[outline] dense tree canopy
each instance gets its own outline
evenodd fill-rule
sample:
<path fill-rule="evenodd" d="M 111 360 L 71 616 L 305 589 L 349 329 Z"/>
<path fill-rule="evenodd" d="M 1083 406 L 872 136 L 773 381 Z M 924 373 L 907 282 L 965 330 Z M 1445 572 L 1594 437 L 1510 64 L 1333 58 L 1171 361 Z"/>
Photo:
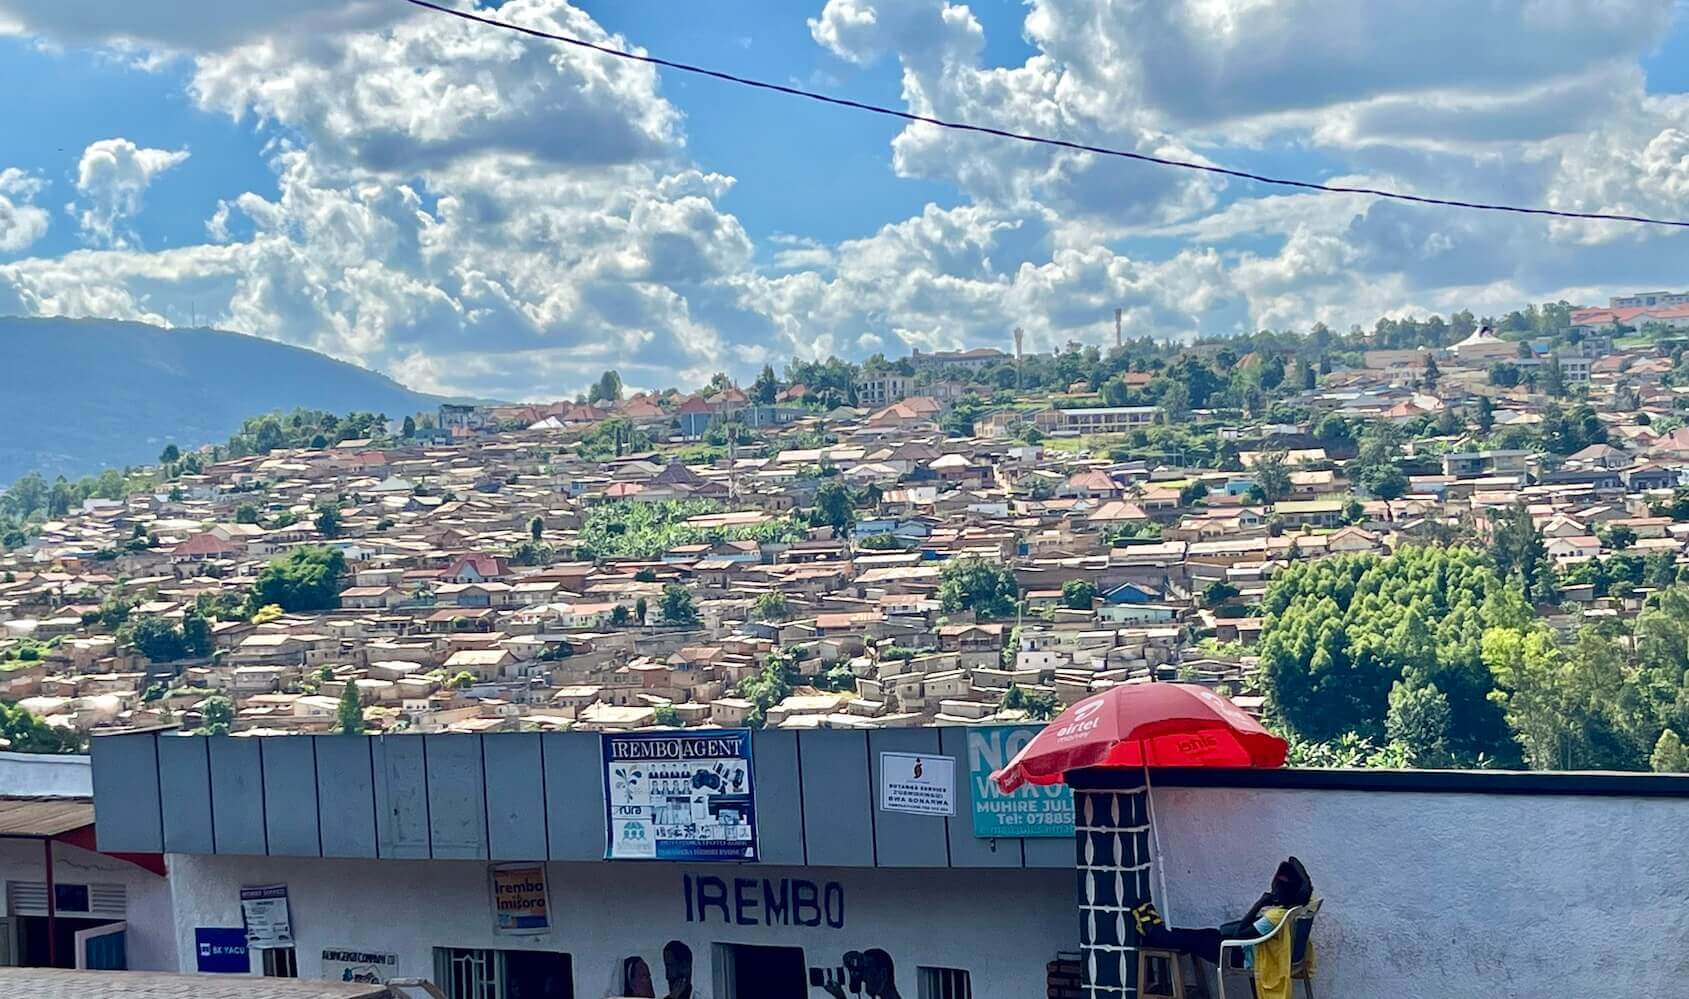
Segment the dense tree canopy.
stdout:
<path fill-rule="evenodd" d="M 1019 601 L 1019 588 L 1011 568 L 1006 565 L 971 556 L 951 560 L 942 570 L 939 596 L 943 609 L 948 612 L 971 609 L 980 617 L 1001 617 L 1013 614 Z"/>
<path fill-rule="evenodd" d="M 1490 699 L 1496 685 L 1480 654 L 1487 628 L 1523 628 L 1532 618 L 1517 590 L 1506 585 L 1480 552 L 1466 549 L 1409 548 L 1387 556 L 1343 556 L 1291 565 L 1274 577 L 1262 605 L 1268 622 L 1261 646 L 1261 667 L 1271 718 L 1299 737 L 1316 741 L 1334 740 L 1349 732 L 1383 743 L 1391 728 L 1426 741 L 1412 748 L 1469 764 L 1481 759 L 1516 763 L 1519 753 L 1497 705 Z"/>
<path fill-rule="evenodd" d="M 303 546 L 292 550 L 287 555 L 268 564 L 259 573 L 254 586 L 252 602 L 257 606 L 276 605 L 286 612 L 334 609 L 339 605 L 339 580 L 345 569 L 345 555 L 337 548 L 318 546 Z"/>
<path fill-rule="evenodd" d="M 597 505 L 588 510 L 577 537 L 577 554 L 582 558 L 618 558 L 651 559 L 676 546 L 729 540 L 792 541 L 803 537 L 803 529 L 789 517 L 778 518 L 759 524 L 735 527 L 704 527 L 687 523 L 687 519 L 719 511 L 719 505 L 706 500 L 679 500 L 656 503 L 620 502 Z"/>

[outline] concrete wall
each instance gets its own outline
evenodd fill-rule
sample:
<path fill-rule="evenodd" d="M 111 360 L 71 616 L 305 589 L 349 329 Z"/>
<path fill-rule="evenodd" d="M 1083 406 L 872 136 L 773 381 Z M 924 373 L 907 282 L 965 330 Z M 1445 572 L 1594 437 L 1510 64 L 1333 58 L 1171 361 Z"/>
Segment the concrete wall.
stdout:
<path fill-rule="evenodd" d="M 177 942 L 173 924 L 171 899 L 167 880 L 126 861 L 88 851 L 66 844 L 54 844 L 55 874 L 57 883 L 114 883 L 123 885 L 126 891 L 128 922 L 126 941 L 129 968 L 140 970 L 177 971 Z M 45 882 L 45 856 L 40 840 L 0 839 L 0 881 Z"/>
<path fill-rule="evenodd" d="M 493 931 L 487 864 L 462 861 L 378 861 L 171 855 L 170 862 L 176 901 L 176 931 L 183 968 L 194 968 L 193 928 L 241 926 L 238 896 L 240 886 L 284 882 L 288 887 L 301 977 L 317 976 L 324 947 L 395 953 L 400 975 L 432 977 L 434 946 L 554 950 L 572 954 L 577 998 L 588 999 L 619 995 L 621 962 L 630 955 L 643 957 L 662 991 L 662 946 L 679 939 L 694 950 L 699 998 L 728 999 L 713 988 L 715 942 L 802 947 L 806 967 L 837 968 L 845 952 L 881 948 L 892 954 L 901 995 L 917 999 L 919 966 L 968 969 L 976 999 L 1019 999 L 1046 994 L 1046 963 L 1075 946 L 1071 874 L 1058 871 L 918 871 L 637 863 L 549 863 L 546 867 L 554 930 L 539 936 L 500 936 Z M 736 878 L 755 882 L 749 897 L 760 899 L 762 880 L 804 879 L 824 891 L 835 882 L 842 897 L 842 926 L 771 925 L 760 904 L 747 913 L 753 925 L 724 922 L 718 909 L 687 911 L 686 878 L 723 878 L 732 908 Z M 807 993 L 825 999 L 822 988 Z"/>
<path fill-rule="evenodd" d="M 89 756 L 0 752 L 0 787 L 7 795 L 23 797 L 88 797 L 92 792 L 92 774 Z"/>
<path fill-rule="evenodd" d="M 1689 801 L 1681 798 L 1158 787 L 1153 798 L 1168 883 L 1167 914 L 1174 925 L 1213 925 L 1239 916 L 1264 889 L 1277 862 L 1291 853 L 1303 860 L 1325 905 L 1314 932 L 1320 967 L 1315 991 L 1324 996 L 1442 999 L 1453 996 L 1524 999 L 1546 996 L 1672 996 L 1689 990 Z"/>

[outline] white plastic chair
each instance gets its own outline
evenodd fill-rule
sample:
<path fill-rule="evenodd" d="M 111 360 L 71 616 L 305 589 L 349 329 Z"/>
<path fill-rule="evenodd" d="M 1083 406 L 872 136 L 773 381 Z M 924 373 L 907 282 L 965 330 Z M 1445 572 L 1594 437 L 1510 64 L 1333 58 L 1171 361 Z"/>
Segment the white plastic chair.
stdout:
<path fill-rule="evenodd" d="M 1302 981 L 1305 999 L 1313 999 L 1308 958 L 1311 941 L 1312 925 L 1323 903 L 1323 899 L 1315 898 L 1306 906 L 1292 907 L 1272 931 L 1258 938 L 1222 941 L 1216 968 L 1217 999 L 1225 999 L 1225 981 L 1229 963 L 1229 951 L 1241 952 L 1246 948 L 1263 945 L 1285 933 L 1292 933 L 1292 965 L 1290 973 L 1291 981 Z M 1233 969 L 1235 974 L 1254 980 L 1255 970 Z"/>

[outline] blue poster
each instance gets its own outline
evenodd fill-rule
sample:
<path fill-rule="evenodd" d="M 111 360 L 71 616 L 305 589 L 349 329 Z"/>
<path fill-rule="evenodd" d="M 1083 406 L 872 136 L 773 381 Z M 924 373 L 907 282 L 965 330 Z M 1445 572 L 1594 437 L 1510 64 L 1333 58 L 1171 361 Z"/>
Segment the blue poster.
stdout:
<path fill-rule="evenodd" d="M 250 965 L 246 931 L 244 927 L 226 928 L 197 927 L 194 931 L 197 957 L 197 970 L 202 973 L 250 974 Z"/>
<path fill-rule="evenodd" d="M 607 859 L 643 859 L 697 861 L 744 861 L 757 859 L 751 732 L 745 729 L 680 732 L 605 734 L 602 738 L 606 809 Z"/>
<path fill-rule="evenodd" d="M 982 838 L 1074 837 L 1074 808 L 1071 790 L 1062 784 L 1043 786 L 1026 784 L 1011 794 L 1004 794 L 990 777 L 1016 755 L 1043 726 L 1035 725 L 969 727 L 967 731 L 967 755 L 971 792 L 974 836 Z"/>

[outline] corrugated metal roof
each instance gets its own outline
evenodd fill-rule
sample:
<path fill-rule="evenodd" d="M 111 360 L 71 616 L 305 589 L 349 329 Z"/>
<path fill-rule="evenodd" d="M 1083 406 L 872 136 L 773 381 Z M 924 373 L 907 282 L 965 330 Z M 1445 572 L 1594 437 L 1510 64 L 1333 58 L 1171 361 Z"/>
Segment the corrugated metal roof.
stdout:
<path fill-rule="evenodd" d="M 144 972 L 78 971 L 48 969 L 0 968 L 0 996 L 27 996 L 33 999 L 200 999 L 374 999 L 391 995 L 384 986 L 225 975 L 190 975 Z"/>
<path fill-rule="evenodd" d="M 51 837 L 94 824 L 94 810 L 91 798 L 38 798 L 0 797 L 0 836 L 29 837 Z"/>

